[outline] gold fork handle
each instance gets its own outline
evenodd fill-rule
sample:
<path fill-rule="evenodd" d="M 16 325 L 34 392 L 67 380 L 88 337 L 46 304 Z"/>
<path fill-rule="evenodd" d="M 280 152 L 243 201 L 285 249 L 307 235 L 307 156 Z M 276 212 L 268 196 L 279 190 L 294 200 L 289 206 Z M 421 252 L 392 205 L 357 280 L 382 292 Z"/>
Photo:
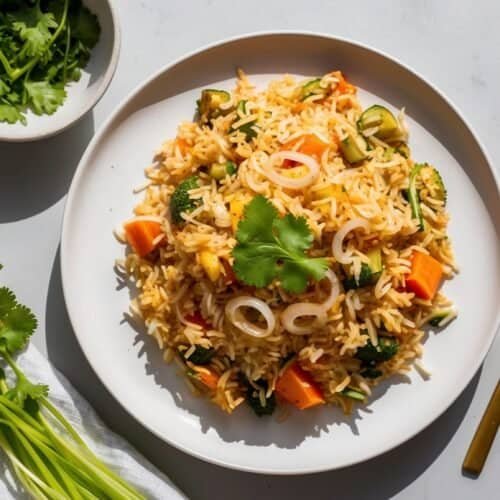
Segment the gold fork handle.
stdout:
<path fill-rule="evenodd" d="M 463 463 L 463 470 L 475 475 L 479 475 L 483 467 L 498 429 L 500 421 L 500 383 L 499 381 L 493 394 L 478 426 L 468 450 Z"/>

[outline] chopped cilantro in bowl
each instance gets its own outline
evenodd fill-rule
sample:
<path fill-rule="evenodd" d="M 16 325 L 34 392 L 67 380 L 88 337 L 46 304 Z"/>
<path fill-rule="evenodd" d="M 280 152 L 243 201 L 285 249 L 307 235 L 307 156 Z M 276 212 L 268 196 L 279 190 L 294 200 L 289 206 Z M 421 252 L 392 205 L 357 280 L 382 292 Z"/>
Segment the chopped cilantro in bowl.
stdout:
<path fill-rule="evenodd" d="M 0 0 L 0 122 L 27 124 L 26 114 L 29 109 L 36 115 L 53 114 L 64 102 L 67 96 L 66 85 L 73 81 L 78 81 L 82 70 L 90 59 L 91 51 L 98 41 L 100 34 L 100 26 L 97 17 L 78 0 Z"/>

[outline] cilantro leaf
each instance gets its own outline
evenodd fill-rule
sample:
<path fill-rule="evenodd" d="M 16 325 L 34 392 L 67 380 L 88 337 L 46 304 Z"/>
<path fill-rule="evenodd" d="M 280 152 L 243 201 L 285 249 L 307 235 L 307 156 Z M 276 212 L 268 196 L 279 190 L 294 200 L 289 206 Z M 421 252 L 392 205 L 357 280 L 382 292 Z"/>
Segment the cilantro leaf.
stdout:
<path fill-rule="evenodd" d="M 17 373 L 17 381 L 14 387 L 7 392 L 8 397 L 23 407 L 30 399 L 35 401 L 41 398 L 48 396 L 49 388 L 46 384 L 34 384 L 27 379 L 24 375 Z"/>
<path fill-rule="evenodd" d="M 89 9 L 82 5 L 80 7 L 75 13 L 70 12 L 69 20 L 73 37 L 81 41 L 86 46 L 91 49 L 97 44 L 100 36 L 100 27 L 96 14 L 91 13 Z"/>
<path fill-rule="evenodd" d="M 295 217 L 290 214 L 288 214 L 281 219 L 276 219 L 273 223 L 273 227 L 277 233 L 277 237 L 282 246 L 304 252 L 305 250 L 309 249 L 313 241 L 313 236 L 304 217 Z"/>
<path fill-rule="evenodd" d="M 237 277 L 248 285 L 260 288 L 264 287 L 270 284 L 277 274 L 277 269 L 276 258 L 272 256 L 258 256 L 254 259 L 250 254 L 250 249 L 244 246 L 240 246 L 233 249 L 234 262 L 233 269 Z M 258 266 L 258 272 L 254 272 L 256 266 Z"/>
<path fill-rule="evenodd" d="M 16 106 L 12 104 L 0 104 L 0 122 L 4 121 L 10 124 L 18 123 L 18 121 L 24 124 L 26 122 L 25 118 Z"/>
<path fill-rule="evenodd" d="M 305 252 L 312 246 L 313 236 L 304 217 L 296 217 L 290 214 L 280 218 L 276 209 L 267 199 L 259 195 L 254 198 L 245 208 L 243 219 L 239 223 L 236 235 L 237 243 L 232 252 L 234 259 L 234 270 L 238 278 L 243 282 L 251 286 L 262 287 L 269 285 L 276 278 L 281 280 L 282 287 L 288 292 L 299 293 L 305 289 L 310 278 L 318 280 L 324 276 L 328 267 L 326 259 L 322 258 L 309 258 Z"/>
<path fill-rule="evenodd" d="M 15 295 L 11 290 L 6 287 L 0 287 L 0 353 L 11 366 L 15 372 L 17 379 L 16 385 L 6 393 L 9 398 L 22 406 L 28 398 L 35 400 L 48 396 L 48 386 L 41 384 L 35 384 L 31 383 L 12 360 L 10 355 L 19 351 L 25 347 L 30 337 L 36 328 L 37 324 L 37 320 L 31 310 L 25 306 L 18 303 Z M 5 374 L 0 367 L 0 378 L 5 379 Z"/>
<path fill-rule="evenodd" d="M 236 237 L 239 243 L 244 243 L 260 237 L 264 241 L 266 240 L 271 241 L 274 239 L 272 231 L 272 225 L 278 215 L 277 209 L 267 199 L 262 196 L 257 196 L 244 208 L 244 217 L 240 222 L 237 229 Z"/>
<path fill-rule="evenodd" d="M 40 9 L 38 1 L 33 7 L 27 7 L 12 11 L 8 17 L 12 24 L 13 30 L 18 33 L 20 39 L 26 43 L 21 52 L 23 56 L 32 57 L 42 57 L 47 50 L 52 36 L 51 29 L 56 28 L 57 24 L 51 12 L 43 13 Z"/>
<path fill-rule="evenodd" d="M 63 103 L 67 93 L 62 85 L 53 85 L 46 81 L 38 81 L 36 82 L 26 82 L 25 87 L 33 110 L 37 115 L 46 114 L 52 115 Z"/>
<path fill-rule="evenodd" d="M 16 296 L 11 290 L 6 287 L 2 287 L 0 290 L 0 322 L 3 317 L 7 315 L 12 309 L 14 309 L 17 304 Z"/>
<path fill-rule="evenodd" d="M 16 303 L 9 311 L 0 317 L 0 347 L 5 347 L 9 353 L 14 353 L 24 348 L 37 325 L 37 321 L 31 310 L 25 306 Z"/>
<path fill-rule="evenodd" d="M 66 97 L 65 85 L 80 78 L 82 68 L 86 66 L 91 56 L 91 50 L 97 44 L 101 30 L 98 19 L 80 0 L 0 0 L 0 121 L 12 124 L 19 122 L 26 124 L 26 113 L 29 109 L 38 115 L 54 113 L 63 103 Z"/>
<path fill-rule="evenodd" d="M 285 262 L 279 274 L 281 278 L 283 288 L 288 291 L 294 293 L 299 293 L 305 289 L 307 285 L 307 274 L 304 273 L 301 267 L 296 264 L 292 262 Z"/>

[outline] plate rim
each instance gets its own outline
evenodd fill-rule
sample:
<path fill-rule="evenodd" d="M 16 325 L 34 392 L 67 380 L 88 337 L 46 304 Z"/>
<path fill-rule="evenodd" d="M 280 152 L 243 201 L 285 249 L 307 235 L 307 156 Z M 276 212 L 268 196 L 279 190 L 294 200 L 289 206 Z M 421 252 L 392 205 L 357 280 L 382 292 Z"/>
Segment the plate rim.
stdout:
<path fill-rule="evenodd" d="M 68 283 L 71 279 L 68 272 L 69 262 L 66 250 L 70 215 L 74 199 L 78 191 L 79 182 L 89 164 L 89 159 L 96 147 L 109 130 L 115 120 L 129 103 L 149 85 L 163 74 L 180 64 L 199 54 L 224 45 L 249 39 L 270 36 L 301 36 L 338 41 L 363 49 L 380 56 L 399 66 L 426 85 L 452 110 L 468 131 L 483 155 L 490 173 L 495 183 L 497 199 L 500 199 L 500 176 L 493 167 L 490 155 L 475 130 L 465 118 L 460 108 L 437 87 L 413 68 L 386 52 L 350 38 L 317 31 L 316 30 L 264 30 L 254 31 L 217 40 L 190 51 L 165 64 L 139 83 L 119 101 L 114 110 L 102 124 L 92 138 L 79 162 L 71 183 L 66 200 L 62 225 L 60 260 L 63 295 L 64 300 L 73 331 L 79 345 L 94 373 L 111 395 L 133 419 L 159 439 L 179 450 L 203 461 L 230 469 L 254 473 L 285 476 L 303 474 L 311 474 L 340 469 L 362 463 L 384 454 L 405 443 L 423 431 L 449 409 L 464 391 L 483 363 L 497 335 L 500 325 L 500 308 L 493 322 L 489 338 L 471 371 L 471 376 L 458 383 L 456 394 L 418 429 L 410 433 L 403 439 L 381 447 L 361 460 L 350 460 L 339 466 L 304 466 L 292 468 L 286 470 L 261 468 L 231 463 L 223 459 L 219 459 L 176 442 L 150 427 L 148 423 L 122 403 L 112 391 L 93 363 L 77 332 L 69 299 Z M 499 235 L 496 229 L 497 240 Z"/>

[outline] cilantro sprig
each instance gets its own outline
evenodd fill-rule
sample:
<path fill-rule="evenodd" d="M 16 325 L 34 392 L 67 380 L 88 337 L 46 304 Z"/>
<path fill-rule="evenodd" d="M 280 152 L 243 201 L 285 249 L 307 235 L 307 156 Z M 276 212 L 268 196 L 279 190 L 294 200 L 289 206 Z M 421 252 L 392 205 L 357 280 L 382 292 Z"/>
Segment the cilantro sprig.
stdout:
<path fill-rule="evenodd" d="M 311 258 L 306 253 L 310 248 L 313 242 L 313 235 L 305 219 L 288 214 L 280 218 L 278 212 L 271 202 L 259 194 L 245 207 L 243 219 L 239 223 L 236 234 L 237 244 L 233 249 L 234 265 L 234 270 L 239 280 L 249 285 L 257 287 L 264 287 L 268 285 L 275 279 L 279 279 L 284 290 L 293 293 L 301 293 L 306 287 L 309 279 L 319 280 L 323 278 L 328 268 L 327 260 L 323 258 Z"/>
<path fill-rule="evenodd" d="M 100 27 L 96 16 L 89 11 L 79 0 L 0 0 L 0 122 L 14 123 L 19 122 L 26 124 L 26 112 L 29 108 L 37 115 L 54 113 L 63 103 L 66 97 L 65 85 L 69 82 L 79 80 L 82 68 L 88 63 L 91 50 L 97 43 L 100 33 Z"/>
<path fill-rule="evenodd" d="M 37 321 L 31 310 L 18 302 L 13 292 L 5 287 L 0 287 L 0 357 L 16 376 L 14 384 L 7 380 L 4 370 L 0 365 L 0 447 L 11 462 L 12 468 L 24 489 L 33 498 L 70 499 L 105 498 L 144 500 L 143 496 L 112 471 L 94 455 L 68 421 L 48 399 L 49 386 L 30 381 L 15 361 L 14 356 L 26 347 L 37 326 Z"/>

